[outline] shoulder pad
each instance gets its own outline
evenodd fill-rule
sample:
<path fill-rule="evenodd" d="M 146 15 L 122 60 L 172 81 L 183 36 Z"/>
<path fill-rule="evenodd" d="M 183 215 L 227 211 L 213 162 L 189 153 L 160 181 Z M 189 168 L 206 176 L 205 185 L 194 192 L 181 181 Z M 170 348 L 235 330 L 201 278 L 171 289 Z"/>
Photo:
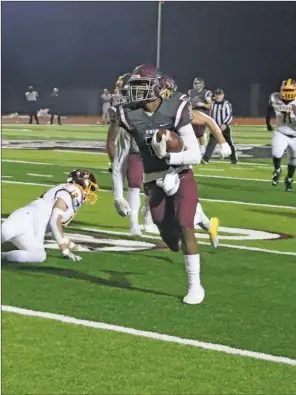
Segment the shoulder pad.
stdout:
<path fill-rule="evenodd" d="M 81 190 L 78 186 L 74 184 L 68 183 L 63 185 L 63 189 L 64 189 L 71 195 L 72 199 L 75 199 L 82 200 L 82 194 Z"/>
<path fill-rule="evenodd" d="M 270 101 L 272 102 L 276 101 L 281 100 L 281 97 L 279 92 L 275 92 L 271 94 L 270 97 Z"/>

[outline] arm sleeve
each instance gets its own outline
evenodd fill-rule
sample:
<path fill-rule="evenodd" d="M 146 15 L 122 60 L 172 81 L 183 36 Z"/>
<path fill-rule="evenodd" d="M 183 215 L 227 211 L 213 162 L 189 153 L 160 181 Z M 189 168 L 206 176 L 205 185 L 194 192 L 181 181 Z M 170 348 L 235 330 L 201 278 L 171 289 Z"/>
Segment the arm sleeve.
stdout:
<path fill-rule="evenodd" d="M 223 120 L 223 124 L 228 125 L 230 125 L 232 121 L 233 118 L 232 113 L 232 107 L 230 103 L 228 102 L 226 102 L 225 105 L 225 119 Z"/>
<path fill-rule="evenodd" d="M 123 199 L 123 183 L 126 176 L 127 168 L 127 160 L 130 148 L 131 141 L 131 137 L 129 133 L 123 129 L 121 129 L 118 138 L 116 146 L 115 155 L 112 168 L 113 192 L 114 199 Z"/>
<path fill-rule="evenodd" d="M 177 153 L 170 153 L 170 157 L 169 162 L 170 165 L 192 165 L 199 164 L 201 160 L 201 154 L 198 141 L 194 133 L 193 127 L 190 122 L 186 125 L 181 127 L 178 131 L 180 136 L 184 142 L 185 149 L 181 152 Z"/>

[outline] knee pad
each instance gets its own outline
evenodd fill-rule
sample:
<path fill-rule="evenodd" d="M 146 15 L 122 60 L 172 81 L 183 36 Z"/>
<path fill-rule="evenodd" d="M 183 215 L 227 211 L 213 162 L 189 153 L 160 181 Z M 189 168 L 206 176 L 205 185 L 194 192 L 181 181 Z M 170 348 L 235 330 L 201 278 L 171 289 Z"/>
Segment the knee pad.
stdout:
<path fill-rule="evenodd" d="M 13 236 L 9 228 L 5 223 L 5 221 L 4 221 L 1 228 L 1 244 L 2 244 L 10 240 Z"/>
<path fill-rule="evenodd" d="M 29 257 L 29 261 L 33 263 L 43 263 L 46 259 L 47 255 L 45 250 L 41 248 L 37 248 L 39 249 L 30 250 L 28 251 Z"/>

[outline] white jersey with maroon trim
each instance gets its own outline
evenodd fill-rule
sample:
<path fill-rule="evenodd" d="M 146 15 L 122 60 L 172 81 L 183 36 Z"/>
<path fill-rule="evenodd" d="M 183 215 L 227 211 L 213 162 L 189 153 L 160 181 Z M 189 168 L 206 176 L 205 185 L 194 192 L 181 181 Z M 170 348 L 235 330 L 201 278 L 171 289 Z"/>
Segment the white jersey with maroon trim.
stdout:
<path fill-rule="evenodd" d="M 273 107 L 275 113 L 276 119 L 276 130 L 283 134 L 292 136 L 296 136 L 296 116 L 295 112 L 296 106 L 296 99 L 288 103 L 286 103 L 283 101 L 279 92 L 270 94 L 269 104 Z"/>

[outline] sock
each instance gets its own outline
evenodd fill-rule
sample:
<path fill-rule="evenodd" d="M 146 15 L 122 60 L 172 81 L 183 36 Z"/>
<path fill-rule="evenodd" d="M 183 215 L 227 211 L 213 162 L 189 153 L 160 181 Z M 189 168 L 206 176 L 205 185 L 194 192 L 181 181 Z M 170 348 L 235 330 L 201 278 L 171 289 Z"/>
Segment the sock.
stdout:
<path fill-rule="evenodd" d="M 201 255 L 198 254 L 194 255 L 184 255 L 184 260 L 187 273 L 188 277 L 188 290 L 200 286 L 200 256 Z"/>
<path fill-rule="evenodd" d="M 206 145 L 204 144 L 200 144 L 200 151 L 202 156 L 205 154 L 206 150 Z"/>
<path fill-rule="evenodd" d="M 145 196 L 145 204 L 143 212 L 144 218 L 144 226 L 149 226 L 154 224 L 153 221 L 149 205 L 149 197 L 147 196 Z"/>
<path fill-rule="evenodd" d="M 196 213 L 195 215 L 194 224 L 200 225 L 199 226 L 205 231 L 209 231 L 211 225 L 210 220 L 204 213 L 201 205 L 199 201 L 196 209 Z"/>
<path fill-rule="evenodd" d="M 290 164 L 288 164 L 288 171 L 287 178 L 289 182 L 291 182 L 293 178 L 295 172 L 296 166 L 294 166 Z"/>
<path fill-rule="evenodd" d="M 128 200 L 131 210 L 130 220 L 131 228 L 135 227 L 139 227 L 139 225 L 138 216 L 141 202 L 140 199 L 140 189 L 138 188 L 129 188 L 128 193 Z"/>
<path fill-rule="evenodd" d="M 281 170 L 281 160 L 282 159 L 278 158 L 273 157 L 273 162 L 275 170 L 275 171 L 279 173 Z"/>

